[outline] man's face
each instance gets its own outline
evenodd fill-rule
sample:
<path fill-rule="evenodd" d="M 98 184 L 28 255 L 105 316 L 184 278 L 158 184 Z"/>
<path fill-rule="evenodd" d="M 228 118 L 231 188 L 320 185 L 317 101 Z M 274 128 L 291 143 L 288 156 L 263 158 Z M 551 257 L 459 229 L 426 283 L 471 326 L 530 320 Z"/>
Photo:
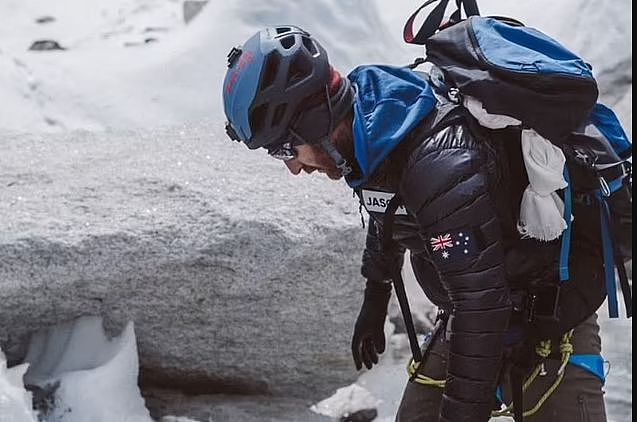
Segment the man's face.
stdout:
<path fill-rule="evenodd" d="M 293 147 L 296 149 L 297 156 L 294 158 L 285 162 L 288 169 L 292 174 L 297 175 L 303 171 L 309 174 L 315 171 L 326 174 L 330 179 L 337 180 L 342 177 L 341 172 L 336 166 L 334 162 L 324 150 L 321 146 L 304 144 Z"/>
<path fill-rule="evenodd" d="M 303 144 L 294 147 L 297 154 L 295 158 L 287 161 L 285 163 L 291 173 L 297 176 L 302 171 L 309 173 L 316 171 L 324 173 L 332 180 L 337 180 L 342 178 L 341 170 L 336 167 L 334 162 L 321 146 Z M 340 137 L 346 137 L 351 138 L 351 121 L 344 119 L 334 130 L 331 135 L 331 139 L 334 140 Z"/>

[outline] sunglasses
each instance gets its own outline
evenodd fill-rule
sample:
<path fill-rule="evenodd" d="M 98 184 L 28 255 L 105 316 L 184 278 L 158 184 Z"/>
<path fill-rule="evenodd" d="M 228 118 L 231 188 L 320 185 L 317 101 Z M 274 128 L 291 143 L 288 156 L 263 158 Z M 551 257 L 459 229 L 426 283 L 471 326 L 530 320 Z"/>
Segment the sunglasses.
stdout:
<path fill-rule="evenodd" d="M 279 160 L 285 161 L 289 161 L 297 157 L 297 152 L 291 142 L 287 142 L 283 144 L 272 149 L 267 152 L 272 157 Z"/>

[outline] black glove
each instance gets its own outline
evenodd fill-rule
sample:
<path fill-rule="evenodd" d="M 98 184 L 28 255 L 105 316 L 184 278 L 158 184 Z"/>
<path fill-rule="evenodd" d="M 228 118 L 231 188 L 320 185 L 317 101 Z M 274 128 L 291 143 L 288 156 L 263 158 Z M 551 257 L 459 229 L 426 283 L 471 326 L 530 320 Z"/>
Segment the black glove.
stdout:
<path fill-rule="evenodd" d="M 378 363 L 378 354 L 382 354 L 385 349 L 385 344 L 384 325 L 387 313 L 387 308 L 391 293 L 392 285 L 388 283 L 371 281 L 367 281 L 365 290 L 363 303 L 355 325 L 352 341 L 352 353 L 355 365 L 358 371 L 362 368 L 362 363 L 364 363 L 367 369 L 371 369 L 373 365 Z"/>

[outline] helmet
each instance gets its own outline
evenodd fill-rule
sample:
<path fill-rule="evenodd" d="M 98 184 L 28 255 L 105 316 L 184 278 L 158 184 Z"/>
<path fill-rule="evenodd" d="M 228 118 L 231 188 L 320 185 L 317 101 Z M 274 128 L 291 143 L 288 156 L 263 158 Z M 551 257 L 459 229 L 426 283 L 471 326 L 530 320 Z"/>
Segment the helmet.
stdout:
<path fill-rule="evenodd" d="M 263 29 L 248 39 L 242 47 L 232 49 L 228 57 L 228 69 L 224 80 L 223 89 L 224 110 L 227 118 L 226 131 L 231 138 L 246 143 L 251 150 L 262 147 L 268 148 L 284 143 L 290 137 L 289 128 L 293 126 L 301 111 L 306 110 L 317 104 L 316 97 L 324 94 L 330 78 L 331 71 L 326 51 L 309 33 L 295 26 L 282 26 Z"/>

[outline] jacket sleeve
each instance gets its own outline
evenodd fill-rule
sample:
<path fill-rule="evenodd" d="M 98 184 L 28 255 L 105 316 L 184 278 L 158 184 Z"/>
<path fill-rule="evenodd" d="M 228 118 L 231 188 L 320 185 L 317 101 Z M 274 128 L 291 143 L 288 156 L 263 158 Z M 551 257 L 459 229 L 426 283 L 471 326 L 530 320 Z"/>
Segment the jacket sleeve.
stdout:
<path fill-rule="evenodd" d="M 496 384 L 501 363 L 511 306 L 504 270 L 501 232 L 494 205 L 489 193 L 489 174 L 486 155 L 476 144 L 470 133 L 461 126 L 453 126 L 442 130 L 424 142 L 410 158 L 401 185 L 403 200 L 410 212 L 414 213 L 419 223 L 422 237 L 431 258 L 437 269 L 452 306 L 447 333 L 450 345 L 446 382 L 439 421 L 452 422 L 488 422 L 495 397 Z"/>
<path fill-rule="evenodd" d="M 369 221 L 365 248 L 363 253 L 362 262 L 361 273 L 367 280 L 374 281 L 385 281 L 391 279 L 391 267 L 396 264 L 398 268 L 402 268 L 405 249 L 397 244 L 393 248 L 395 252 L 390 255 L 382 251 L 382 226 L 376 224 L 370 216 Z"/>

